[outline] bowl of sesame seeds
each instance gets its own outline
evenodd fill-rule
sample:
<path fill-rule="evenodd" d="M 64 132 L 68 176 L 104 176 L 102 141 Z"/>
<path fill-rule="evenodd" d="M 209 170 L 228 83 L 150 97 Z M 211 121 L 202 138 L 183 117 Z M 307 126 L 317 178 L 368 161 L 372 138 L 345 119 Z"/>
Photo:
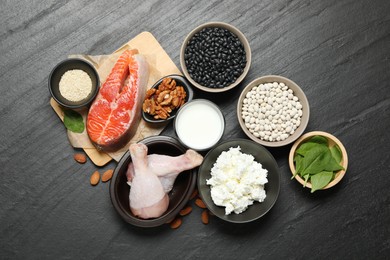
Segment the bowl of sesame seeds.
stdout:
<path fill-rule="evenodd" d="M 256 79 L 251 82 L 243 89 L 238 100 L 237 109 L 237 115 L 239 123 L 242 129 L 247 136 L 254 141 L 265 146 L 272 147 L 280 147 L 292 143 L 302 135 L 308 124 L 310 113 L 309 103 L 304 92 L 296 83 L 289 79 L 281 76 L 273 75 L 267 75 Z"/>
<path fill-rule="evenodd" d="M 60 62 L 54 67 L 49 76 L 48 83 L 50 93 L 54 100 L 62 106 L 69 109 L 82 109 L 89 106 L 96 96 L 99 90 L 100 82 L 98 73 L 92 64 L 82 59 L 76 58 L 69 58 Z"/>
<path fill-rule="evenodd" d="M 251 50 L 248 41 L 242 32 L 235 27 L 229 24 L 221 22 L 210 22 L 201 25 L 192 30 L 185 39 L 182 45 L 180 55 L 180 62 L 183 73 L 190 83 L 197 88 L 206 92 L 223 92 L 232 89 L 242 82 L 249 70 L 251 62 Z"/>

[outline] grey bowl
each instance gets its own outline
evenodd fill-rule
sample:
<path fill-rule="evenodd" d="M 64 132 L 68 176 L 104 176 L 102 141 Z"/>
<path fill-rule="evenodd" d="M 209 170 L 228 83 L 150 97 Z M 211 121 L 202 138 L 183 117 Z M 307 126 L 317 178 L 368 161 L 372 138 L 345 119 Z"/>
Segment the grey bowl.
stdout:
<path fill-rule="evenodd" d="M 244 79 L 248 72 L 251 64 L 251 51 L 249 43 L 244 34 L 240 30 L 233 26 L 229 24 L 222 22 L 210 22 L 200 25 L 191 31 L 186 37 L 181 47 L 180 56 L 180 62 L 183 74 L 188 79 L 191 84 L 197 88 L 206 92 L 218 93 L 219 92 L 224 92 L 234 88 Z M 226 29 L 233 33 L 238 37 L 244 47 L 246 54 L 246 58 L 247 62 L 243 72 L 237 79 L 236 81 L 228 86 L 221 88 L 213 88 L 206 86 L 204 86 L 198 83 L 193 79 L 191 77 L 187 69 L 185 62 L 185 57 L 184 53 L 188 43 L 193 36 L 200 31 L 205 28 L 209 28 L 210 27 L 216 27 Z"/>
<path fill-rule="evenodd" d="M 258 78 L 249 83 L 242 91 L 239 97 L 237 104 L 237 116 L 240 126 L 246 135 L 252 140 L 262 145 L 270 147 L 279 147 L 287 145 L 293 142 L 301 136 L 305 130 L 307 126 L 309 120 L 310 114 L 310 108 L 309 103 L 305 94 L 303 91 L 296 83 L 289 79 L 281 76 L 275 75 L 266 75 Z M 282 82 L 288 86 L 292 91 L 293 89 L 294 94 L 299 100 L 302 105 L 302 113 L 301 122 L 299 126 L 292 135 L 288 136 L 285 140 L 279 141 L 269 141 L 263 140 L 251 133 L 245 125 L 245 123 L 241 116 L 242 112 L 243 101 L 247 94 L 253 87 L 263 83 L 271 83 L 274 82 Z"/>
<path fill-rule="evenodd" d="M 260 218 L 266 214 L 274 205 L 278 197 L 280 189 L 280 175 L 278 166 L 274 158 L 268 150 L 261 145 L 246 139 L 235 139 L 220 144 L 207 153 L 198 171 L 198 190 L 201 197 L 208 209 L 216 216 L 223 220 L 234 223 L 244 223 L 251 222 Z M 253 155 L 256 161 L 262 164 L 262 167 L 268 170 L 268 183 L 265 184 L 266 198 L 262 203 L 256 202 L 245 211 L 239 214 L 232 213 L 228 215 L 225 215 L 225 208 L 215 205 L 211 197 L 210 186 L 205 183 L 207 179 L 211 178 L 211 169 L 219 156 L 223 151 L 227 151 L 232 147 L 236 147 L 239 145 L 241 148 L 241 152 L 247 154 Z"/>

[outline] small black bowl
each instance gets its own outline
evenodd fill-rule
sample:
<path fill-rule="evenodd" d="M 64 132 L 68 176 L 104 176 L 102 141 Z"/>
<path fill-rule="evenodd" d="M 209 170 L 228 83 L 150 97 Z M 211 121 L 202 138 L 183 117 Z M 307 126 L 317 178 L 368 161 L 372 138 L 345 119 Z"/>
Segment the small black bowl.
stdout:
<path fill-rule="evenodd" d="M 247 223 L 260 218 L 266 214 L 274 205 L 278 197 L 280 189 L 280 175 L 278 166 L 276 161 L 270 152 L 261 145 L 246 139 L 236 139 L 234 140 L 226 141 L 220 144 L 207 153 L 199 169 L 198 178 L 198 189 L 200 195 L 208 209 L 216 216 L 226 221 L 234 223 Z M 239 214 L 232 213 L 228 215 L 225 215 L 225 208 L 215 205 L 211 196 L 210 186 L 206 184 L 206 180 L 211 178 L 211 169 L 219 156 L 223 151 L 227 151 L 232 147 L 240 146 L 242 154 L 251 154 L 257 162 L 261 163 L 263 168 L 268 171 L 267 178 L 269 182 L 265 184 L 264 188 L 266 192 L 266 199 L 262 202 L 255 202 L 251 205 L 243 212 Z"/>
<path fill-rule="evenodd" d="M 71 109 L 80 109 L 89 106 L 96 96 L 99 90 L 100 82 L 99 76 L 97 72 L 93 66 L 88 62 L 84 60 L 76 58 L 69 58 L 57 64 L 51 72 L 49 76 L 48 84 L 51 95 L 57 103 L 64 107 Z M 78 69 L 82 70 L 88 74 L 92 81 L 92 90 L 88 96 L 84 99 L 80 101 L 74 102 L 68 100 L 62 96 L 59 90 L 59 83 L 63 75 L 68 71 L 74 69 Z"/>
<path fill-rule="evenodd" d="M 192 100 L 194 95 L 191 85 L 186 78 L 180 75 L 174 74 L 172 75 L 165 76 L 156 82 L 151 88 L 158 88 L 158 87 L 165 78 L 171 78 L 175 80 L 177 86 L 182 86 L 186 92 L 186 94 L 187 94 L 185 99 L 186 103 Z M 175 118 L 178 109 L 174 109 L 170 114 L 170 116 L 166 119 L 156 119 L 151 115 L 147 113 L 145 113 L 142 109 L 142 116 L 145 121 L 149 123 L 162 123 L 167 122 Z"/>
<path fill-rule="evenodd" d="M 154 227 L 162 225 L 173 219 L 187 203 L 196 186 L 196 179 L 197 169 L 188 170 L 179 174 L 176 179 L 173 187 L 169 194 L 169 205 L 167 211 L 161 216 L 157 218 L 147 219 L 142 219 L 135 216 L 131 213 L 129 202 L 129 197 L 130 187 L 127 183 L 127 179 L 126 174 L 128 166 L 131 161 L 130 151 L 127 151 L 123 156 L 115 168 L 110 185 L 110 195 L 111 201 L 115 209 L 118 213 L 126 222 L 139 227 Z M 162 154 L 170 156 L 178 156 L 185 153 L 187 150 L 179 141 L 174 138 L 166 136 L 153 136 L 141 140 L 140 143 L 144 143 L 148 148 L 148 154 Z"/>

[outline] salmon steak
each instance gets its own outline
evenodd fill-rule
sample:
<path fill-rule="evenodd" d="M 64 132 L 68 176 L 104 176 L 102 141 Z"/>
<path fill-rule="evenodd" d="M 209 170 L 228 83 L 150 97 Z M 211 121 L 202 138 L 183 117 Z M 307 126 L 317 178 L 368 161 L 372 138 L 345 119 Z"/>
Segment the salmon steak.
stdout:
<path fill-rule="evenodd" d="M 99 151 L 110 152 L 114 152 L 125 146 L 136 133 L 141 117 L 142 104 L 145 96 L 148 81 L 149 71 L 147 63 L 143 56 L 139 54 L 137 50 L 126 50 L 121 55 L 116 62 L 107 78 L 100 88 L 97 96 L 90 108 L 87 117 L 86 127 L 89 138 Z"/>

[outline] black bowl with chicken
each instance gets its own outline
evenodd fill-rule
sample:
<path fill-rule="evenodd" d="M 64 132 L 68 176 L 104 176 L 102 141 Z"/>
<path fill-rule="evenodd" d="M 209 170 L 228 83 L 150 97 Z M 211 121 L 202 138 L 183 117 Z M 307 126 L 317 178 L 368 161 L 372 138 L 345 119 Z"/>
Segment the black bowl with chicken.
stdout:
<path fill-rule="evenodd" d="M 175 218 L 179 212 L 187 203 L 196 186 L 196 180 L 197 168 L 196 168 L 182 172 L 177 176 L 172 189 L 168 194 L 169 198 L 169 204 L 168 208 L 160 217 L 148 219 L 142 219 L 134 215 L 130 209 L 129 197 L 130 187 L 127 183 L 127 178 L 126 173 L 128 169 L 128 166 L 132 159 L 128 150 L 118 163 L 114 171 L 110 186 L 110 198 L 115 209 L 122 218 L 125 221 L 135 226 L 142 227 L 156 227 L 168 222 Z M 185 153 L 187 150 L 177 139 L 166 136 L 152 136 L 139 141 L 148 147 L 148 154 L 159 154 L 171 156 L 178 156 Z"/>

